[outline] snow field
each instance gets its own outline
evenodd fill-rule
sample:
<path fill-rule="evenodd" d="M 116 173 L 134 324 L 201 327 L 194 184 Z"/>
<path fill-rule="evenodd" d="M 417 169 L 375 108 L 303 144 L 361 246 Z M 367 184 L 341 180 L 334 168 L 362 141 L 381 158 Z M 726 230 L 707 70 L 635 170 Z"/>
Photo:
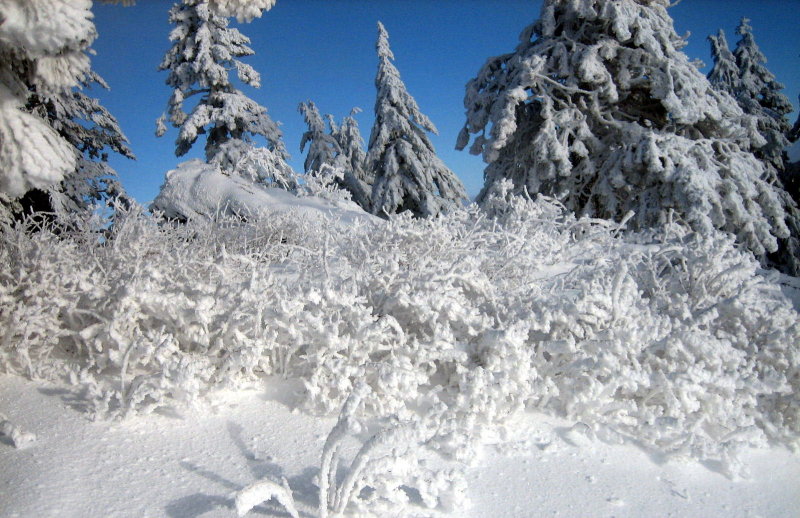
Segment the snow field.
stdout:
<path fill-rule="evenodd" d="M 326 436 L 337 420 L 291 411 L 301 384 L 269 377 L 264 388 L 216 392 L 195 409 L 168 409 L 123 421 L 88 422 L 71 387 L 0 374 L 0 405 L 19 425 L 39 433 L 38 442 L 19 450 L 0 440 L 0 516 L 23 518 L 32 516 L 176 517 L 229 518 L 236 515 L 235 493 L 258 481 L 288 479 L 300 517 L 306 518 L 318 515 L 318 488 L 314 485 Z M 647 516 L 730 518 L 763 517 L 792 517 L 800 504 L 796 481 L 800 478 L 800 459 L 788 452 L 774 449 L 744 452 L 744 457 L 753 474 L 749 480 L 732 481 L 707 466 L 691 461 L 666 461 L 630 445 L 610 445 L 592 440 L 578 448 L 562 438 L 570 422 L 528 412 L 512 420 L 513 433 L 501 447 L 486 447 L 465 474 L 470 502 L 449 515 L 462 518 L 557 516 L 561 518 Z M 247 516 L 289 516 L 274 500 L 254 507 Z M 416 507 L 383 516 L 432 516 L 429 511 Z M 354 455 L 354 446 L 347 444 L 345 455 Z M 351 507 L 347 516 L 357 515 Z"/>
<path fill-rule="evenodd" d="M 732 238 L 722 234 L 698 235 L 675 223 L 658 233 L 625 233 L 616 223 L 575 218 L 549 199 L 527 200 L 511 196 L 502 184 L 482 210 L 471 206 L 428 221 L 399 216 L 386 222 L 337 225 L 334 212 L 313 217 L 290 211 L 161 225 L 152 217 L 134 211 L 116 220 L 110 234 L 98 240 L 95 223 L 77 221 L 64 232 L 5 229 L 0 260 L 11 266 L 0 274 L 3 339 L 0 370 L 29 377 L 66 380 L 87 415 L 110 420 L 200 404 L 219 389 L 240 387 L 275 376 L 297 380 L 303 387 L 297 407 L 312 414 L 334 415 L 345 407 L 324 443 L 329 464 L 322 464 L 320 512 L 412 515 L 433 511 L 453 512 L 467 504 L 465 469 L 441 468 L 425 459 L 474 462 L 484 441 L 503 442 L 510 432 L 506 424 L 529 409 L 563 418 L 577 427 L 566 439 L 636 444 L 664 459 L 694 458 L 734 478 L 747 472 L 740 454 L 747 446 L 798 445 L 798 314 L 773 275 L 761 271 L 751 255 L 734 249 Z M 340 455 L 342 441 L 356 442 L 352 454 Z"/>

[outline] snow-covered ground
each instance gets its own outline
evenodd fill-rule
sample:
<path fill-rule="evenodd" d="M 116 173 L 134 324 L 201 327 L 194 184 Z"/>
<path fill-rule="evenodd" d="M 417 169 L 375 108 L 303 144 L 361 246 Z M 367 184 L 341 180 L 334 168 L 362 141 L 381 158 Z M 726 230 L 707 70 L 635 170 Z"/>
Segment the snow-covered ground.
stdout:
<path fill-rule="evenodd" d="M 285 476 L 295 503 L 286 508 L 272 500 L 249 511 L 251 516 L 306 516 L 488 517 L 577 516 L 793 517 L 800 506 L 800 458 L 786 449 L 798 445 L 798 280 L 764 271 L 725 234 L 701 236 L 675 224 L 653 233 L 629 233 L 613 222 L 576 218 L 551 199 L 516 199 L 500 189 L 481 211 L 472 206 L 432 220 L 372 218 L 341 199 L 296 198 L 285 192 L 255 189 L 201 166 L 174 171 L 155 204 L 164 213 L 190 221 L 178 226 L 135 211 L 121 215 L 101 240 L 95 222 L 76 220 L 69 234 L 8 229 L 1 234 L 0 259 L 11 267 L 1 271 L 0 426 L 0 517 L 231 516 L 282 490 Z"/>
<path fill-rule="evenodd" d="M 178 412 L 170 409 L 120 422 L 91 422 L 82 411 L 82 402 L 69 387 L 0 375 L 0 407 L 16 425 L 37 435 L 37 441 L 19 450 L 0 438 L 0 515 L 5 517 L 235 517 L 233 494 L 263 477 L 287 477 L 301 517 L 316 516 L 318 491 L 314 483 L 325 439 L 335 420 L 293 412 L 298 385 L 272 378 L 258 388 L 219 394 L 197 409 Z M 745 456 L 751 478 L 734 481 L 698 461 L 664 461 L 631 445 L 609 445 L 589 438 L 566 422 L 537 414 L 526 414 L 513 421 L 514 433 L 502 447 L 487 446 L 467 471 L 468 493 L 472 505 L 455 510 L 451 516 L 525 518 L 534 516 L 595 517 L 795 517 L 800 506 L 800 458 L 780 448 L 749 451 Z M 288 516 L 273 502 L 253 508 L 249 516 Z"/>

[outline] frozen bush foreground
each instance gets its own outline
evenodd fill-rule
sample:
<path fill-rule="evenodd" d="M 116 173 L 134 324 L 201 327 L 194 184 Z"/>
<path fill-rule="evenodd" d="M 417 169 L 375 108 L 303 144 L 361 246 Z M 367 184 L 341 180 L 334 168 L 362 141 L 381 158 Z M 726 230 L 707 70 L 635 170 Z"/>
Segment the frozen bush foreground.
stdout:
<path fill-rule="evenodd" d="M 367 386 L 358 409 L 359 418 L 375 416 L 413 425 L 413 436 L 452 459 L 467 460 L 486 433 L 501 434 L 504 420 L 527 407 L 584 423 L 595 436 L 612 441 L 632 440 L 664 454 L 719 461 L 736 474 L 738 451 L 744 446 L 787 445 L 796 448 L 800 441 L 800 317 L 777 283 L 724 234 L 700 236 L 675 223 L 657 234 L 627 234 L 610 222 L 574 218 L 553 201 L 512 198 L 500 189 L 481 209 L 469 207 L 435 219 L 417 220 L 400 216 L 379 225 L 326 225 L 289 213 L 258 221 L 199 222 L 173 226 L 136 212 L 119 219 L 105 239 L 98 239 L 92 222 L 78 222 L 62 233 L 4 228 L 0 254 L 0 370 L 36 378 L 64 377 L 86 392 L 96 416 L 119 417 L 177 403 L 191 403 L 216 386 L 235 386 L 270 374 L 300 378 L 306 387 L 305 410 L 324 414 L 337 413 L 356 386 Z"/>

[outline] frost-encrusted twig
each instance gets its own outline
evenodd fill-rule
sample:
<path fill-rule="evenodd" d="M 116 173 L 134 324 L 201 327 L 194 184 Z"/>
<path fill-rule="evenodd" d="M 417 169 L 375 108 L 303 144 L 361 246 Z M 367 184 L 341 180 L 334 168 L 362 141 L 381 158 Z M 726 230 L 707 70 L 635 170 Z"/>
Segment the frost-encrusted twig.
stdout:
<path fill-rule="evenodd" d="M 319 479 L 319 518 L 327 518 L 329 507 L 336 503 L 336 472 L 338 468 L 339 456 L 338 452 L 342 441 L 348 434 L 356 430 L 357 424 L 354 416 L 362 400 L 370 391 L 369 386 L 364 383 L 359 383 L 353 390 L 342 408 L 338 421 L 327 437 L 321 460 Z"/>
<path fill-rule="evenodd" d="M 235 503 L 237 514 L 241 517 L 248 513 L 252 508 L 264 502 L 274 499 L 281 505 L 292 518 L 299 518 L 292 493 L 286 478 L 282 477 L 281 484 L 278 484 L 268 479 L 264 479 L 256 482 L 244 488 L 235 494 Z"/>
<path fill-rule="evenodd" d="M 360 402 L 370 392 L 366 384 L 359 383 L 346 401 L 337 424 L 329 434 L 323 453 L 319 476 L 320 498 L 319 517 L 327 518 L 329 512 L 336 516 L 341 516 L 351 504 L 357 508 L 379 516 L 384 512 L 397 513 L 397 506 L 406 505 L 411 501 L 407 489 L 414 488 L 425 506 L 450 511 L 457 507 L 463 507 L 467 501 L 465 494 L 466 485 L 462 471 L 451 469 L 430 469 L 421 457 L 427 443 L 436 432 L 436 426 L 431 427 L 423 420 L 400 420 L 395 417 L 386 425 L 364 442 L 347 469 L 343 479 L 337 479 L 337 471 L 340 460 L 339 451 L 342 442 L 348 434 L 357 433 L 357 422 L 353 419 Z"/>
<path fill-rule="evenodd" d="M 31 444 L 36 441 L 36 435 L 32 433 L 23 431 L 23 430 L 11 422 L 4 414 L 0 414 L 0 435 L 9 437 L 16 448 L 23 448 Z"/>

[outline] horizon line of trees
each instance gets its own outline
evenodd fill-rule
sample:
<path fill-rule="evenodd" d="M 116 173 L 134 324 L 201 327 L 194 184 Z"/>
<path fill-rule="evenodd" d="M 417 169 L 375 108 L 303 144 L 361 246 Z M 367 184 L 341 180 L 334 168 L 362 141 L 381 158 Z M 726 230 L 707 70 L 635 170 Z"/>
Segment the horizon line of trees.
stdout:
<path fill-rule="evenodd" d="M 696 231 L 724 230 L 764 262 L 800 275 L 800 212 L 798 208 L 798 164 L 791 164 L 784 149 L 800 137 L 800 116 L 793 126 L 786 117 L 793 109 L 755 41 L 748 18 L 737 27 L 739 41 L 731 52 L 723 31 L 709 37 L 714 65 L 706 78 L 682 51 L 685 39 L 675 33 L 667 0 L 583 0 L 576 2 L 545 0 L 540 18 L 524 30 L 515 51 L 489 59 L 467 86 L 464 103 L 467 119 L 456 146 L 482 156 L 487 165 L 479 203 L 502 181 L 511 181 L 515 195 L 555 197 L 576 214 L 621 221 L 633 212 L 629 225 L 634 229 L 649 228 L 676 216 Z M 135 159 L 115 118 L 83 90 L 92 84 L 107 85 L 90 67 L 88 55 L 96 35 L 88 0 L 30 0 L 22 16 L 5 16 L 0 8 L 0 50 L 5 60 L 0 75 L 0 203 L 8 213 L 42 208 L 55 213 L 81 210 L 102 199 L 127 199 L 107 161 L 109 151 Z M 157 122 L 157 136 L 165 135 L 168 125 L 177 129 L 176 156 L 183 156 L 204 134 L 206 161 L 228 174 L 241 176 L 261 185 L 295 189 L 299 178 L 288 164 L 282 132 L 263 107 L 234 86 L 230 74 L 233 70 L 242 85 L 260 87 L 260 74 L 240 59 L 253 54 L 249 39 L 228 23 L 230 17 L 249 22 L 273 6 L 276 0 L 181 0 L 169 10 L 171 46 L 159 66 L 173 92 L 163 116 Z M 313 101 L 301 102 L 298 108 L 308 127 L 301 140 L 305 174 L 338 171 L 333 181 L 367 212 L 386 217 L 406 210 L 418 217 L 432 217 L 467 201 L 463 185 L 438 157 L 426 133 L 438 131 L 408 92 L 393 61 L 387 30 L 378 22 L 375 119 L 366 148 L 353 111 L 338 124 L 332 115 L 322 116 Z M 63 20 L 57 27 L 43 23 L 57 11 Z M 107 0 L 128 5 L 132 0 Z"/>

